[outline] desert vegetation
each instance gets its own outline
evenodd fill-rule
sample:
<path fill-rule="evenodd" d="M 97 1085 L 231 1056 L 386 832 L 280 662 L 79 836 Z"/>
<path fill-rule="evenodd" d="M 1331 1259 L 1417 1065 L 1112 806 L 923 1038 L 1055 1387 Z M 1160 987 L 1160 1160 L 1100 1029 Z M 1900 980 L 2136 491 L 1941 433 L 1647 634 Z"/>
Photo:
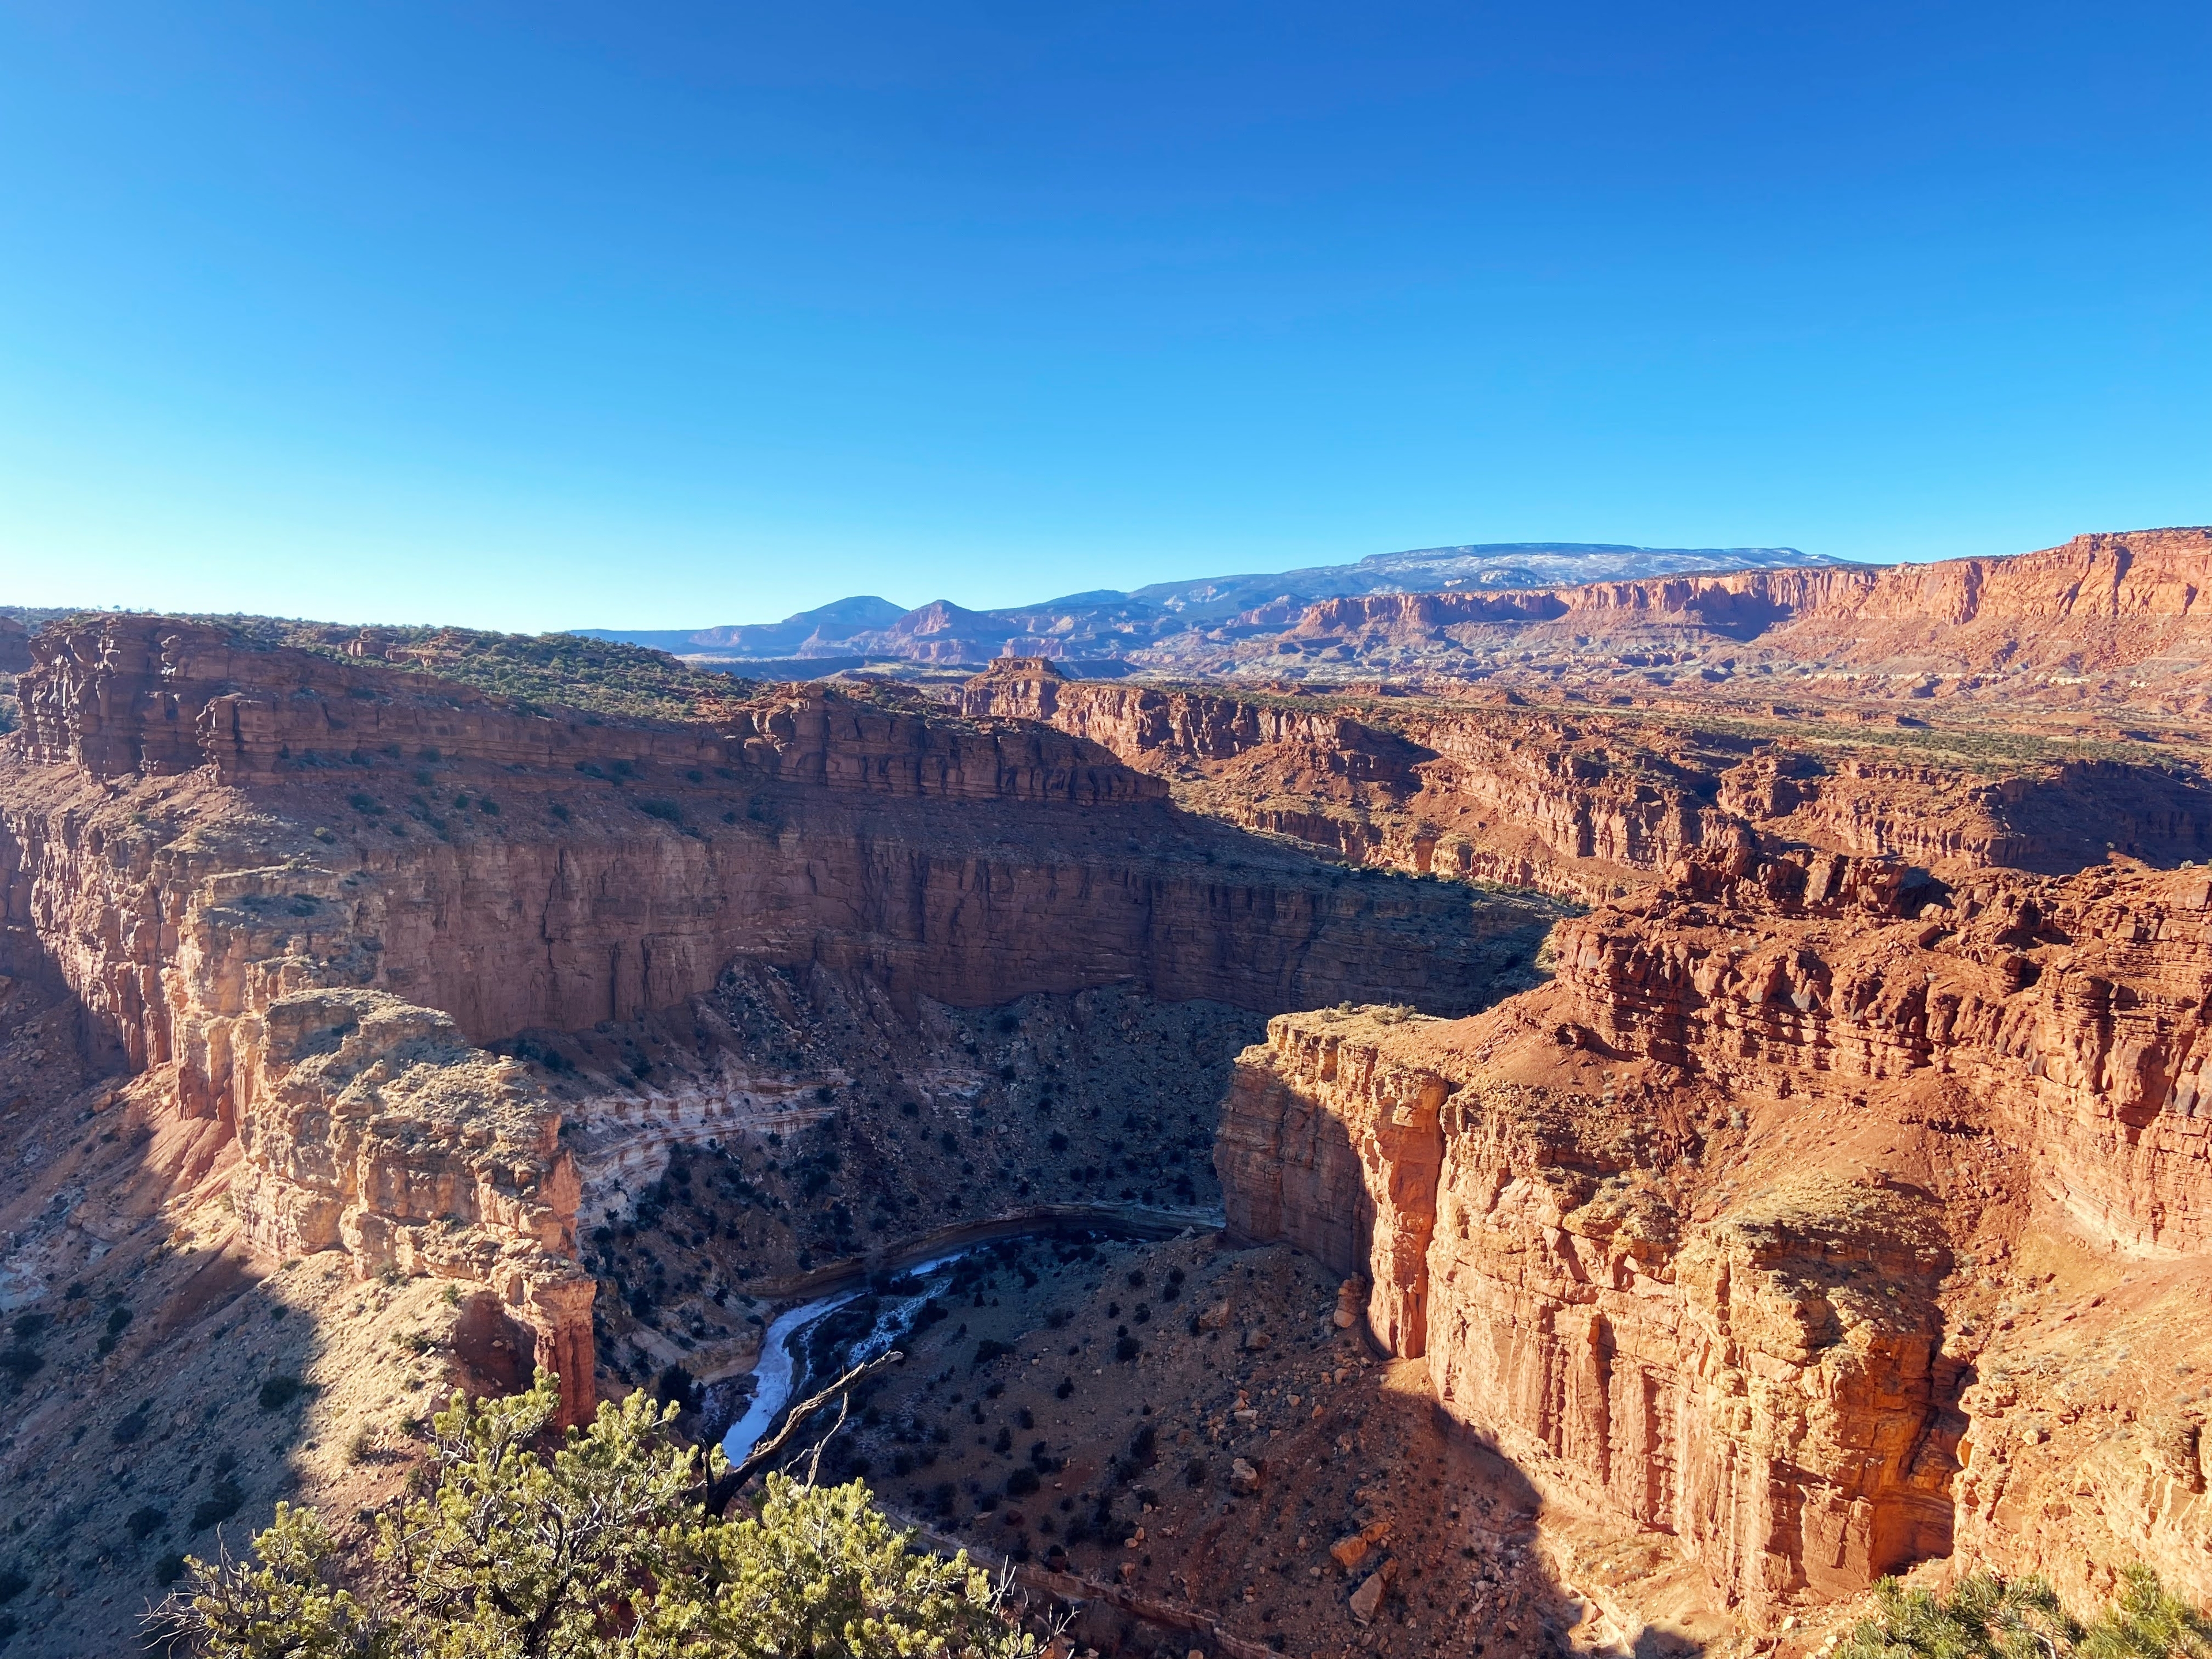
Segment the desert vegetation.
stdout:
<path fill-rule="evenodd" d="M 2212 1618 L 2166 1590 L 2154 1571 L 2139 1564 L 2124 1571 L 2117 1596 L 2085 1622 L 2069 1613 L 2048 1583 L 2037 1577 L 2008 1581 L 1991 1573 L 1971 1574 L 1948 1595 L 1905 1587 L 1893 1578 L 1875 1586 L 1877 1611 L 1856 1626 L 1838 1650 L 1841 1659 L 2204 1659 L 2212 1655 Z"/>
<path fill-rule="evenodd" d="M 554 1381 L 544 1376 L 526 1393 L 471 1402 L 461 1395 L 430 1424 L 431 1451 L 407 1492 L 378 1514 L 370 1560 L 347 1562 L 313 1510 L 283 1504 L 246 1559 L 189 1559 L 185 1583 L 148 1619 L 155 1644 L 209 1659 L 270 1659 L 284 1654 L 342 1659 L 444 1654 L 494 1659 L 698 1659 L 730 1655 L 975 1656 L 976 1659 L 1018 1659 L 1042 1650 L 1000 1583 L 966 1559 L 923 1552 L 877 1509 L 860 1481 L 831 1487 L 774 1474 L 727 1519 L 705 1513 L 702 1494 L 727 1468 L 717 1451 L 702 1455 L 670 1432 L 675 1412 L 641 1392 L 602 1406 L 590 1425 L 557 1437 L 549 1429 L 560 1400 Z"/>

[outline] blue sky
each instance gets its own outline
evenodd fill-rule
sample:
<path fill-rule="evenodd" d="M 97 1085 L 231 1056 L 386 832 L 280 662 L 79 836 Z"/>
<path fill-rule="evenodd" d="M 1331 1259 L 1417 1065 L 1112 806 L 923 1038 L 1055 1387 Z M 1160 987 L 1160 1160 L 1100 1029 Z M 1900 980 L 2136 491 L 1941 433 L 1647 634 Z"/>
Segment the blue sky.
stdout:
<path fill-rule="evenodd" d="M 2084 532 L 2212 519 L 2212 6 L 2171 5 L 1144 4 L 712 5 L 0 3 L 0 602 L 112 604 L 504 627 L 668 627 L 763 619 L 856 591 L 977 605 L 1461 541 L 1553 539 L 1798 547 L 1873 560 L 2017 551 Z"/>

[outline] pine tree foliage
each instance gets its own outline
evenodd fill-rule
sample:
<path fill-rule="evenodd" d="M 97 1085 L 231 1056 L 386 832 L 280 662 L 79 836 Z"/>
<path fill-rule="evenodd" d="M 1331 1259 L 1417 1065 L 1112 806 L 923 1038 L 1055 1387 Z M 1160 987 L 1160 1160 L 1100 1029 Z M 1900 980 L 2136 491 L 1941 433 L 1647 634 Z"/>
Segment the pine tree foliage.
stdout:
<path fill-rule="evenodd" d="M 2166 1590 L 2151 1568 L 2139 1565 L 2125 1569 L 2117 1601 L 2086 1626 L 2069 1614 L 2049 1584 L 2039 1577 L 2009 1581 L 1985 1572 L 1965 1577 L 1948 1597 L 1886 1579 L 1876 1584 L 1877 1612 L 1857 1626 L 1838 1650 L 1838 1659 L 2212 1659 L 2212 1619 Z"/>
<path fill-rule="evenodd" d="M 311 1510 L 280 1504 L 274 1524 L 255 1538 L 252 1563 L 190 1561 L 187 1586 L 152 1616 L 155 1639 L 207 1659 L 823 1659 L 1030 1658 L 1042 1645 L 1018 1625 L 1001 1585 L 962 1555 L 948 1559 L 920 1550 L 878 1511 L 860 1482 L 829 1489 L 772 1474 L 755 1514 L 727 1522 L 703 1513 L 697 1495 L 726 1466 L 717 1449 L 702 1459 L 667 1431 L 676 1411 L 637 1393 L 549 1448 L 547 1429 L 559 1402 L 553 1380 L 543 1376 L 528 1393 L 471 1403 L 460 1395 L 434 1422 L 430 1483 L 379 1515 L 372 1569 L 343 1585 L 335 1542 Z"/>

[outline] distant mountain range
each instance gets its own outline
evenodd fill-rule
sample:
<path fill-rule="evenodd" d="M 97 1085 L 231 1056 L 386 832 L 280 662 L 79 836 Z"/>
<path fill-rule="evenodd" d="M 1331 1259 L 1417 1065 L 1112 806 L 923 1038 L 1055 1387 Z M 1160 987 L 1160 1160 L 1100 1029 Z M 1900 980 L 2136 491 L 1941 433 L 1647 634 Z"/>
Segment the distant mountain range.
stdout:
<path fill-rule="evenodd" d="M 775 622 L 669 630 L 572 629 L 586 636 L 652 647 L 698 661 L 730 663 L 834 658 L 967 663 L 1008 655 L 1111 660 L 1156 648 L 1172 636 L 1206 629 L 1282 626 L 1318 600 L 1381 593 L 1519 589 L 1715 571 L 1838 565 L 1846 562 L 1786 548 L 1661 549 L 1613 544 L 1522 543 L 1433 548 L 1370 556 L 1355 563 L 1154 584 L 1127 592 L 1103 589 L 1010 608 L 974 611 L 942 599 L 909 611 L 877 596 L 854 596 Z"/>

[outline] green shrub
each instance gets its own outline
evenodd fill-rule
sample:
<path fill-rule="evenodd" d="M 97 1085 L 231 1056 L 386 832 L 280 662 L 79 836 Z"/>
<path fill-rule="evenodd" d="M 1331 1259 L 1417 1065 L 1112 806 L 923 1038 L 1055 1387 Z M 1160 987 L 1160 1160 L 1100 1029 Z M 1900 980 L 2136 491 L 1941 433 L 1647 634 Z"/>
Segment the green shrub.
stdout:
<path fill-rule="evenodd" d="M 1838 1659 L 2212 1659 L 2212 1619 L 2165 1591 L 2154 1571 L 2139 1565 L 2125 1570 L 2119 1599 L 2086 1626 L 2069 1614 L 2047 1582 L 2039 1577 L 2008 1581 L 1989 1572 L 1971 1575 L 1946 1596 L 1884 1579 L 1876 1585 L 1877 1612 L 1857 1626 L 1838 1650 Z"/>
<path fill-rule="evenodd" d="M 545 1445 L 559 1396 L 544 1374 L 527 1394 L 471 1403 L 461 1396 L 435 1419 L 431 1489 L 396 1501 L 377 1516 L 373 1572 L 343 1588 L 337 1546 L 311 1510 L 279 1504 L 274 1524 L 256 1537 L 250 1563 L 187 1561 L 188 1583 L 148 1618 L 150 1638 L 215 1659 L 257 1659 L 279 1654 L 368 1659 L 428 1653 L 534 1656 L 741 1654 L 962 1655 L 981 1659 L 1024 1659 L 1042 1651 L 988 1576 L 961 1555 L 947 1559 L 920 1551 L 876 1510 L 860 1481 L 829 1489 L 771 1474 L 752 1511 L 728 1522 L 702 1513 L 695 1497 L 701 1482 L 727 1470 L 718 1451 L 701 1455 L 672 1436 L 672 1413 L 641 1392 L 601 1406 L 593 1424 Z"/>

